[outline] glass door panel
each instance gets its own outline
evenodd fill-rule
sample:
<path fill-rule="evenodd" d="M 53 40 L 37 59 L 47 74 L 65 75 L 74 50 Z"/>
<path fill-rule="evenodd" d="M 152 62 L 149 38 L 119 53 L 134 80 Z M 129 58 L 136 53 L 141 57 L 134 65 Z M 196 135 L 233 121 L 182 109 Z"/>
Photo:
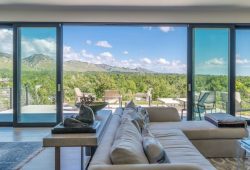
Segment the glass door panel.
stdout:
<path fill-rule="evenodd" d="M 193 95 L 193 119 L 197 119 L 199 120 L 203 119 L 204 113 L 224 112 L 223 113 L 229 112 L 228 97 L 228 74 L 229 52 L 229 34 L 230 30 L 227 28 L 194 28 L 193 31 Z"/>
<path fill-rule="evenodd" d="M 20 75 L 19 96 L 20 101 L 19 105 L 20 109 L 20 113 L 18 113 L 18 122 L 25 123 L 55 122 L 56 122 L 56 55 L 56 27 L 18 27 L 19 39 L 19 50 L 18 48 L 19 56 L 19 69 Z"/>
<path fill-rule="evenodd" d="M 0 28 L 0 122 L 13 122 L 13 72 L 13 32 L 12 28 Z"/>
<path fill-rule="evenodd" d="M 237 30 L 236 31 L 236 82 L 235 103 L 235 115 L 238 116 L 248 119 L 250 118 L 250 29 L 239 29 Z"/>

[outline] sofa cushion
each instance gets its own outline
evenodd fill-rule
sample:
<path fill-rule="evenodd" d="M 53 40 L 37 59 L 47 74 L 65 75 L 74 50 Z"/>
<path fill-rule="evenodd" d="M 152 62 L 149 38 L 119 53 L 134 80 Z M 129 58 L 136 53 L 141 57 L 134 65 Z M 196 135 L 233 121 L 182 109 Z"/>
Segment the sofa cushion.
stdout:
<path fill-rule="evenodd" d="M 142 145 L 142 138 L 140 133 L 139 133 L 137 129 L 129 119 L 124 118 L 121 122 L 120 126 L 117 130 L 115 139 L 113 144 L 111 148 L 110 156 L 113 164 L 148 164 L 148 161 L 144 153 Z"/>
<path fill-rule="evenodd" d="M 197 164 L 207 170 L 215 170 L 215 169 L 207 159 L 197 150 L 183 133 L 181 130 L 175 129 L 173 130 L 156 131 L 152 132 L 155 137 L 159 140 L 167 154 L 169 159 L 171 163 L 193 163 Z"/>
<path fill-rule="evenodd" d="M 154 106 L 156 107 L 148 107 L 147 110 L 149 114 L 149 118 L 150 122 L 180 122 L 181 120 L 181 119 L 178 112 L 176 108 L 172 107 L 158 107 Z"/>
<path fill-rule="evenodd" d="M 247 129 L 243 128 L 219 128 L 207 121 L 184 121 L 180 122 L 150 122 L 150 123 L 149 127 L 151 132 L 158 131 L 163 131 L 173 129 L 178 129 L 182 130 L 187 137 L 191 140 L 210 139 L 239 139 L 248 136 L 248 134 Z"/>
<path fill-rule="evenodd" d="M 143 148 L 146 155 L 148 159 L 149 163 L 169 163 L 169 160 L 165 151 L 163 147 L 157 139 L 150 133 L 148 129 L 144 129 L 142 133 L 143 141 Z"/>
<path fill-rule="evenodd" d="M 223 113 L 211 113 L 209 114 L 205 114 L 204 118 L 211 123 L 218 127 L 229 127 L 242 128 L 246 128 L 247 126 L 247 121 L 242 119 L 243 118 L 233 116 L 229 114 Z"/>

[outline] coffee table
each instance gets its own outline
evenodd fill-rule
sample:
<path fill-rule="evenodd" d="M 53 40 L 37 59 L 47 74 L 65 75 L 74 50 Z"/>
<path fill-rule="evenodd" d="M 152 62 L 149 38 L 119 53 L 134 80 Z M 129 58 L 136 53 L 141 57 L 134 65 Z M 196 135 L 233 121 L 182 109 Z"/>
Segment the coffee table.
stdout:
<path fill-rule="evenodd" d="M 62 134 L 51 134 L 43 138 L 43 147 L 55 147 L 55 168 L 56 170 L 60 170 L 61 168 L 60 169 L 61 160 L 60 162 L 61 155 L 60 151 L 62 146 L 63 147 L 80 147 L 81 149 L 81 169 L 83 169 L 87 168 L 88 164 L 90 161 L 95 151 L 101 140 L 105 130 L 112 116 L 112 111 L 110 110 L 102 110 L 98 112 L 97 111 L 96 120 L 100 120 L 101 124 L 96 133 L 82 133 Z M 88 158 L 88 159 L 84 161 L 84 156 Z M 86 153 L 82 153 L 85 149 Z"/>
<path fill-rule="evenodd" d="M 245 164 L 247 163 L 245 162 L 250 161 L 250 138 L 245 138 L 238 141 L 239 146 L 237 152 L 237 159 L 238 169 L 244 169 L 242 170 L 248 169 L 248 165 Z"/>

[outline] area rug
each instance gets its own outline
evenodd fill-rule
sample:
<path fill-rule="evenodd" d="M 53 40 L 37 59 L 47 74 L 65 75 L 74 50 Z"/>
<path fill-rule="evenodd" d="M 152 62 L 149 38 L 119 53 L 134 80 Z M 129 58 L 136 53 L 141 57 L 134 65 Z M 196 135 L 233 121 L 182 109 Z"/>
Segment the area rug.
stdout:
<path fill-rule="evenodd" d="M 246 166 L 243 166 L 243 161 L 242 159 L 238 160 L 237 158 L 211 158 L 213 159 L 209 159 L 209 160 L 217 170 L 250 170 L 250 158 L 244 160 L 244 165 Z"/>
<path fill-rule="evenodd" d="M 0 170 L 13 170 L 20 169 L 25 163 L 31 159 L 40 152 L 42 151 L 42 143 L 40 142 L 0 142 Z"/>

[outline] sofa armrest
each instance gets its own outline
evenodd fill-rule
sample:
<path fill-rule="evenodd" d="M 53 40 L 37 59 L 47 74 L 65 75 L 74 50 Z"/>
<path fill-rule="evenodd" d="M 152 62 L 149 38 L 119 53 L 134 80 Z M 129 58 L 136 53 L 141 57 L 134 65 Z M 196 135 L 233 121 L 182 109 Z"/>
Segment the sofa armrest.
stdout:
<path fill-rule="evenodd" d="M 151 122 L 176 122 L 181 121 L 180 115 L 179 114 L 176 108 L 172 107 L 148 107 L 146 108 L 149 114 L 150 123 Z"/>
<path fill-rule="evenodd" d="M 182 163 L 184 164 L 135 164 L 117 165 L 93 165 L 89 167 L 89 170 L 206 170 L 195 164 L 186 164 Z"/>

